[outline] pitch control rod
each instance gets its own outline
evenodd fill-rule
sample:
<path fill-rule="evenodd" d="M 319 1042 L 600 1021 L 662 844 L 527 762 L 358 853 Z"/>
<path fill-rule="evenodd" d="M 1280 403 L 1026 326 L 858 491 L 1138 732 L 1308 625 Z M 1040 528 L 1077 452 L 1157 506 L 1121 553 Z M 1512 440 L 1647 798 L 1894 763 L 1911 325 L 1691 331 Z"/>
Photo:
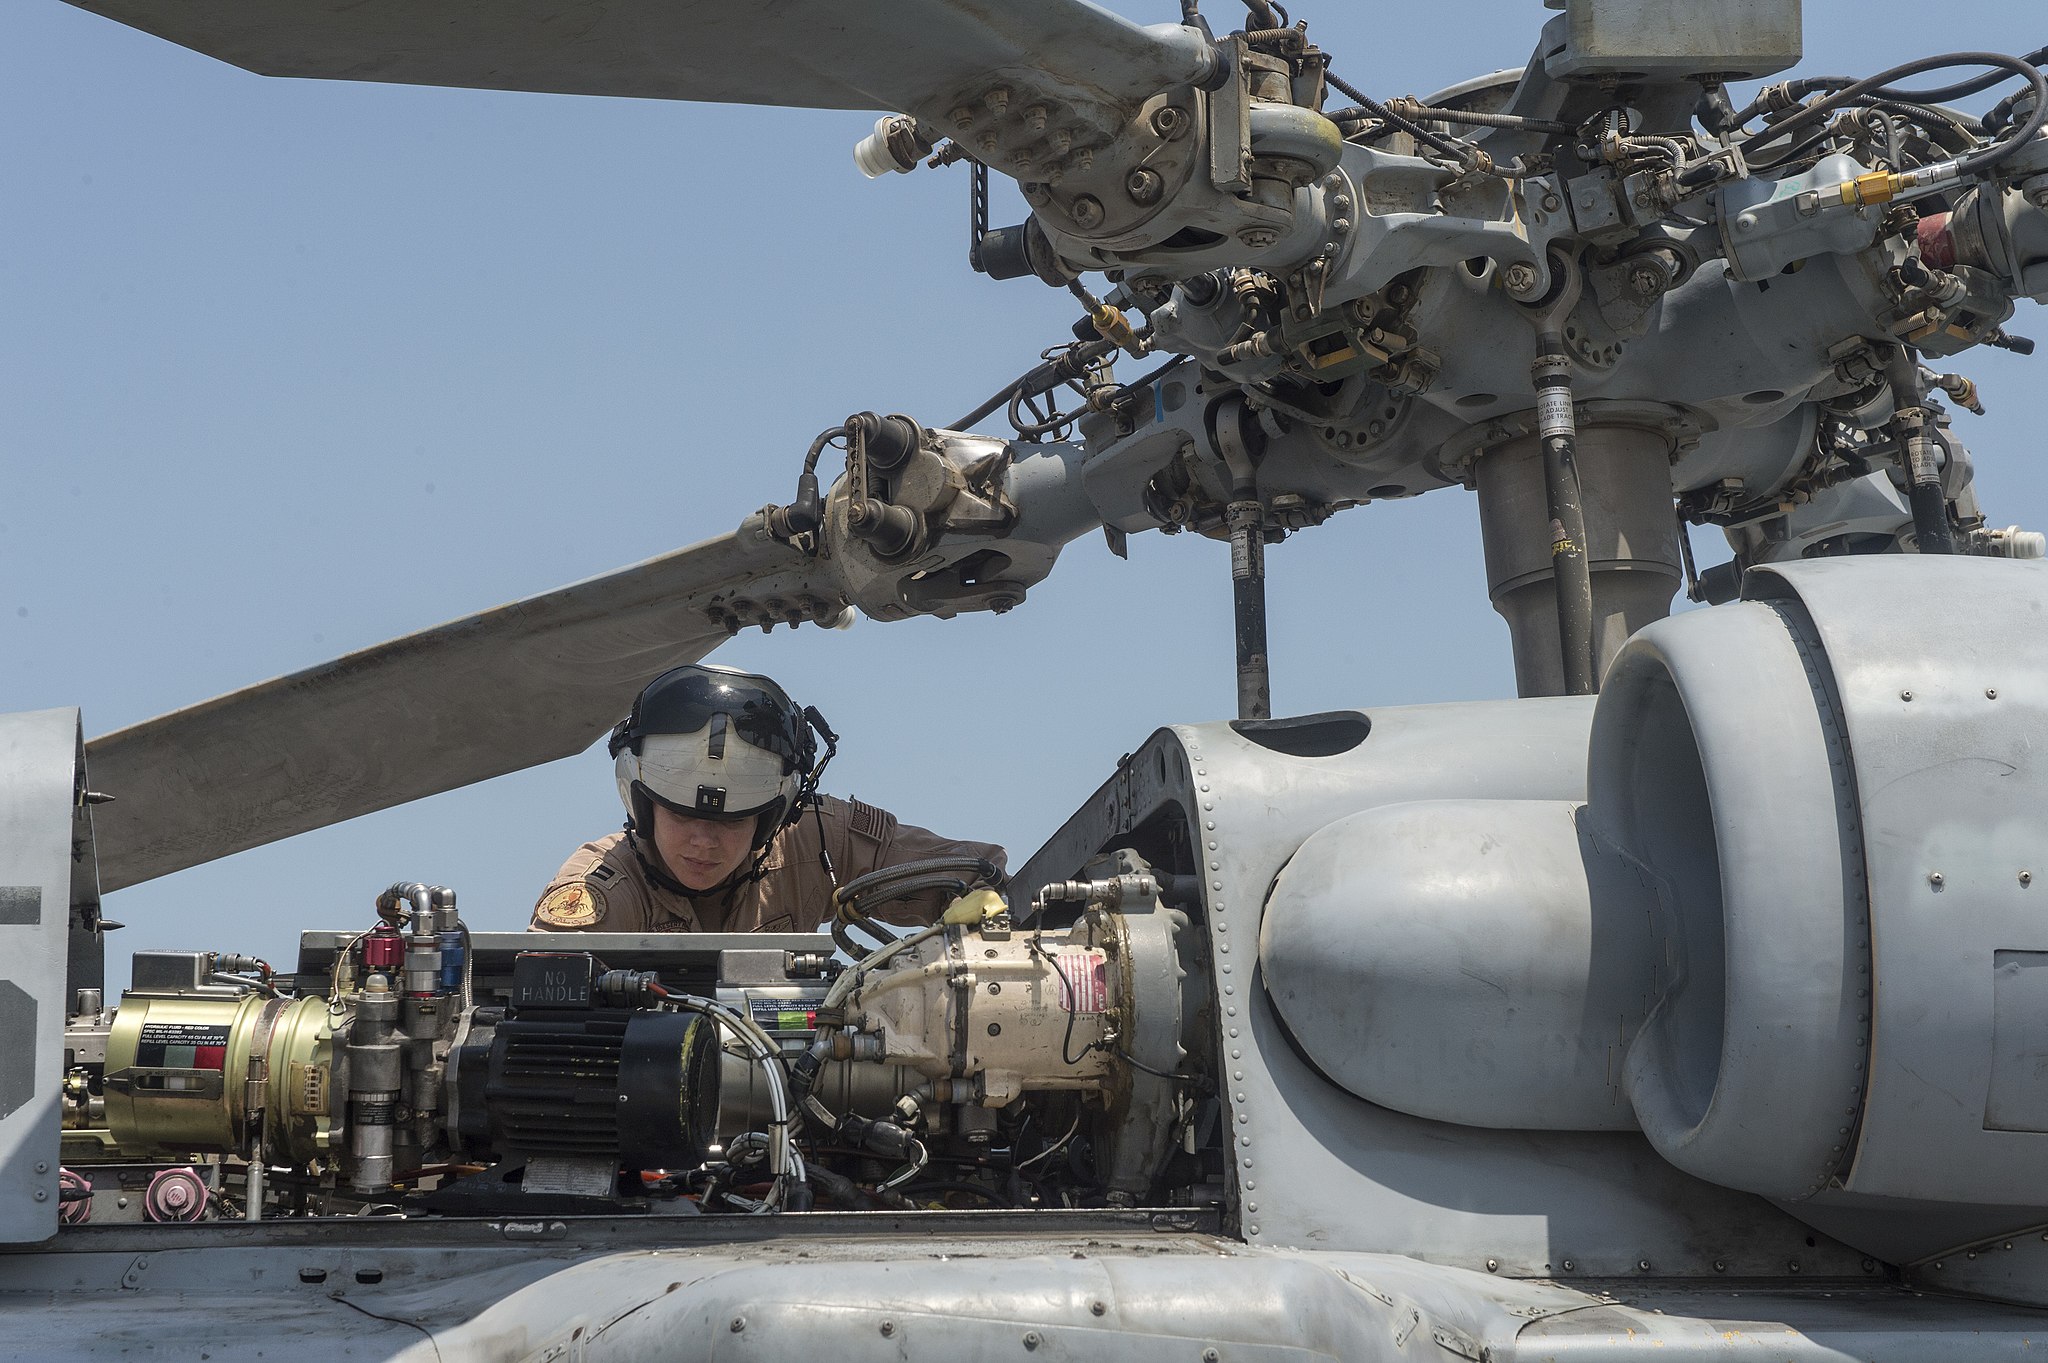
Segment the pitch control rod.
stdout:
<path fill-rule="evenodd" d="M 1219 452 L 1232 479 L 1233 491 L 1225 512 L 1231 549 L 1238 712 L 1239 719 L 1267 719 L 1272 715 L 1267 647 L 1267 629 L 1264 509 L 1256 489 L 1255 453 L 1262 432 L 1240 398 L 1231 398 L 1216 409 L 1214 434 Z"/>

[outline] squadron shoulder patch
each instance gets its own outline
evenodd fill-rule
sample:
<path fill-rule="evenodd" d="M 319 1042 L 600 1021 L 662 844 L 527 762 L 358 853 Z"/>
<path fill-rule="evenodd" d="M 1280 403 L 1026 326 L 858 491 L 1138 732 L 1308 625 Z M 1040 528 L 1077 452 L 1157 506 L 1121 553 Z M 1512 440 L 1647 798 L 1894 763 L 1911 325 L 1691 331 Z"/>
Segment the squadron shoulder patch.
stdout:
<path fill-rule="evenodd" d="M 556 887 L 545 894 L 536 906 L 535 919 L 539 924 L 556 929 L 582 929 L 591 927 L 602 921 L 606 912 L 606 902 L 602 891 L 587 882 L 573 882 Z"/>

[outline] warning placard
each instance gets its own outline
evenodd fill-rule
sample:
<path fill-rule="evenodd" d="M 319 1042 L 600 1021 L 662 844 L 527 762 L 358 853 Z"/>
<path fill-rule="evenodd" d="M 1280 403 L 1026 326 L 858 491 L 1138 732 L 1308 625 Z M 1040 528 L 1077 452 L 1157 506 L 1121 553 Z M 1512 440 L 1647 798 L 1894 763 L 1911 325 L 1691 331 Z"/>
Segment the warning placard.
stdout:
<path fill-rule="evenodd" d="M 1055 954 L 1060 979 L 1060 1008 L 1081 1014 L 1101 1013 L 1107 1009 L 1108 994 L 1106 953 L 1099 949 L 1080 947 L 1063 947 Z"/>
<path fill-rule="evenodd" d="M 136 1056 L 136 1066 L 147 1068 L 224 1070 L 226 1061 L 229 1027 L 225 1025 L 157 1022 L 146 1022 L 139 1032 Z"/>

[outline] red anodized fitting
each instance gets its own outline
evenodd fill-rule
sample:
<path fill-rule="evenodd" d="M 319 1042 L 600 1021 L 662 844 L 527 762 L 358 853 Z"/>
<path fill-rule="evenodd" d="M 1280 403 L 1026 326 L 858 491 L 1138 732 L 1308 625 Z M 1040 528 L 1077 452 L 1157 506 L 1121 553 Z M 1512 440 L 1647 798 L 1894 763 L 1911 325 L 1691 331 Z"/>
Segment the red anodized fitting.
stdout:
<path fill-rule="evenodd" d="M 405 941 L 398 929 L 388 924 L 381 924 L 368 934 L 363 944 L 362 960 L 365 970 L 389 971 L 398 969 L 404 963 Z"/>

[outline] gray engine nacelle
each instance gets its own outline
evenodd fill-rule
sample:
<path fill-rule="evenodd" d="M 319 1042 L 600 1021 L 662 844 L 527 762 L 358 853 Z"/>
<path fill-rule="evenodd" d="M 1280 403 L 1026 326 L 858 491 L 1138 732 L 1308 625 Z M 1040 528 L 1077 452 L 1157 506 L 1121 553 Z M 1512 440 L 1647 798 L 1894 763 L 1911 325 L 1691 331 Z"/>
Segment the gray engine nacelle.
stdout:
<path fill-rule="evenodd" d="M 2048 1197 L 2048 888 L 2038 884 L 2048 832 L 2048 566 L 1977 559 L 1904 556 L 1812 561 L 1751 571 L 1745 601 L 1656 623 L 1627 644 L 1608 679 L 1592 725 L 1587 803 L 1478 800 L 1411 802 L 1357 813 L 1309 837 L 1273 885 L 1260 951 L 1275 1004 L 1325 1074 L 1362 1098 L 1421 1116 L 1486 1128 L 1640 1129 L 1670 1163 L 1711 1182 L 1775 1197 L 2040 1206 Z"/>

